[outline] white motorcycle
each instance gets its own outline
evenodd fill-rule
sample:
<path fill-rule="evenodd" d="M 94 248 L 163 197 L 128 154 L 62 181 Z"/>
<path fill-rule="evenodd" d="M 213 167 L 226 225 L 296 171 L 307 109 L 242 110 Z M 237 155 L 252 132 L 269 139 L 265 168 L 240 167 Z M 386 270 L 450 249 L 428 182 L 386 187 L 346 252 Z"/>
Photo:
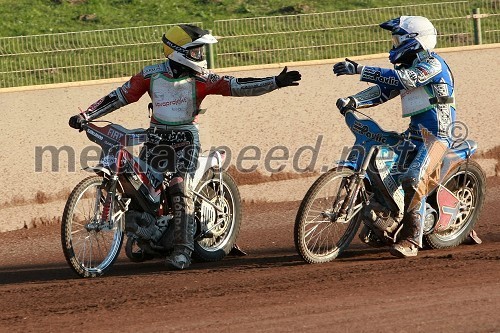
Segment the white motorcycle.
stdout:
<path fill-rule="evenodd" d="M 62 219 L 61 239 L 64 255 L 70 267 L 81 277 L 95 277 L 100 276 L 109 270 L 119 255 L 125 235 L 127 236 L 125 248 L 127 257 L 132 261 L 139 262 L 160 256 L 165 257 L 173 250 L 173 235 L 172 204 L 166 188 L 172 173 L 158 171 L 140 158 L 135 156 L 125 148 L 145 143 L 148 136 L 146 130 L 128 130 L 119 125 L 110 123 L 101 127 L 92 122 L 84 122 L 81 127 L 90 140 L 102 147 L 102 153 L 99 165 L 87 169 L 96 174 L 82 180 L 72 191 L 66 203 Z M 195 228 L 195 240 L 193 256 L 202 261 L 221 261 L 235 246 L 241 223 L 241 201 L 239 191 L 234 180 L 222 167 L 225 155 L 223 151 L 214 151 L 207 155 L 199 157 L 199 165 L 195 174 L 193 184 Z M 154 234 L 146 239 L 135 233 L 139 226 L 146 228 L 155 228 Z"/>

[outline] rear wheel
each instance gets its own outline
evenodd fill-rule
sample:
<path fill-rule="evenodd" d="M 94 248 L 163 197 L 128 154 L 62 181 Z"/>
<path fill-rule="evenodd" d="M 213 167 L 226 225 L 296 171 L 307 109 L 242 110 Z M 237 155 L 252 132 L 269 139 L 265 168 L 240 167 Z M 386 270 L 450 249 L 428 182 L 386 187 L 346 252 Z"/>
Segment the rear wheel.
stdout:
<path fill-rule="evenodd" d="M 334 218 L 346 196 L 349 183 L 353 170 L 345 169 L 332 169 L 318 178 L 308 191 L 302 201 L 296 216 L 294 231 L 294 240 L 296 249 L 303 259 L 309 263 L 320 263 L 332 261 L 347 248 L 358 230 L 361 220 L 361 215 L 359 212 L 347 222 L 339 222 Z M 358 199 L 356 209 L 359 209 L 360 201 Z M 337 196 L 339 199 L 334 207 Z"/>
<path fill-rule="evenodd" d="M 484 172 L 477 162 L 469 160 L 468 165 L 465 162 L 458 166 L 442 184 L 453 193 L 459 200 L 459 211 L 455 220 L 447 230 L 430 234 L 425 236 L 426 243 L 433 248 L 447 248 L 457 246 L 464 242 L 477 221 L 484 202 L 486 181 Z"/>
<path fill-rule="evenodd" d="M 202 232 L 207 231 L 206 236 L 201 235 L 199 231 L 195 242 L 193 256 L 197 259 L 203 261 L 218 261 L 223 259 L 231 250 L 236 240 L 239 233 L 241 222 L 241 200 L 239 191 L 234 180 L 226 171 L 216 172 L 212 170 L 208 170 L 205 174 L 197 187 L 196 191 L 199 195 L 194 194 L 195 212 L 195 218 L 198 224 L 198 230 Z"/>
<path fill-rule="evenodd" d="M 81 181 L 72 191 L 66 203 L 62 217 L 61 232 L 61 239 L 63 251 L 66 259 L 72 270 L 81 277 L 97 277 L 108 271 L 119 255 L 123 239 L 124 215 L 118 209 L 116 202 L 110 207 L 114 207 L 113 212 L 109 212 L 113 217 L 113 223 L 103 221 L 102 217 L 108 192 L 103 184 L 103 178 L 98 176 L 91 176 Z"/>

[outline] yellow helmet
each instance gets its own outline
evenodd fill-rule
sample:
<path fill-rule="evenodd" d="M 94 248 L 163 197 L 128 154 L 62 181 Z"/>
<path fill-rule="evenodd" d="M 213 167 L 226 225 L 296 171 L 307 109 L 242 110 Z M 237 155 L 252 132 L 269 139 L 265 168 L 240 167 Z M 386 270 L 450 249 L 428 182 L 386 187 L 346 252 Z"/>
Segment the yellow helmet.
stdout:
<path fill-rule="evenodd" d="M 217 43 L 217 39 L 207 31 L 193 25 L 182 24 L 171 27 L 162 37 L 164 53 L 167 58 L 190 68 L 201 73 L 207 69 L 207 63 L 204 54 L 204 49 L 205 45 L 210 44 Z"/>

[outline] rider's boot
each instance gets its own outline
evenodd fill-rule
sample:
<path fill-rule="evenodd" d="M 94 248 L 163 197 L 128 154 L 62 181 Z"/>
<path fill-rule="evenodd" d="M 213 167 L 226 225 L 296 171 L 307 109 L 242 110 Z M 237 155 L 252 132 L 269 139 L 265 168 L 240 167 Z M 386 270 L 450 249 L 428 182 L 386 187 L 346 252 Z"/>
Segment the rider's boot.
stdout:
<path fill-rule="evenodd" d="M 420 214 L 418 210 L 414 210 L 410 212 L 409 211 L 402 231 L 406 234 L 406 237 L 392 246 L 390 249 L 390 253 L 395 256 L 401 258 L 412 257 L 417 256 L 419 244 L 421 224 L 421 219 Z"/>
<path fill-rule="evenodd" d="M 178 247 L 173 249 L 175 250 L 171 253 L 171 255 L 166 258 L 166 264 L 169 268 L 177 270 L 181 270 L 185 269 L 189 267 L 191 263 L 191 253 L 192 251 L 186 248 Z"/>

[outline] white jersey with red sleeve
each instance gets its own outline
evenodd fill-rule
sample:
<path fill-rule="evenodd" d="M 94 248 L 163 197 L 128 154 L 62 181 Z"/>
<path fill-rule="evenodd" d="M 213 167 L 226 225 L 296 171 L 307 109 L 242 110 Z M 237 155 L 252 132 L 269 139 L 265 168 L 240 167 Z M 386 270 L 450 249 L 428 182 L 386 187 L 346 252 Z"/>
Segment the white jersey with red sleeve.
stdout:
<path fill-rule="evenodd" d="M 234 96 L 238 97 L 262 95 L 278 88 L 275 81 L 275 77 L 257 78 L 237 78 L 230 76 L 220 76 L 210 71 L 183 76 L 175 77 L 168 61 L 146 67 L 123 85 L 93 104 L 85 111 L 85 115 L 89 120 L 101 117 L 125 105 L 136 102 L 147 92 L 151 98 L 153 106 L 153 117 L 152 122 L 174 125 L 191 123 L 195 121 L 203 99 L 208 95 Z"/>

